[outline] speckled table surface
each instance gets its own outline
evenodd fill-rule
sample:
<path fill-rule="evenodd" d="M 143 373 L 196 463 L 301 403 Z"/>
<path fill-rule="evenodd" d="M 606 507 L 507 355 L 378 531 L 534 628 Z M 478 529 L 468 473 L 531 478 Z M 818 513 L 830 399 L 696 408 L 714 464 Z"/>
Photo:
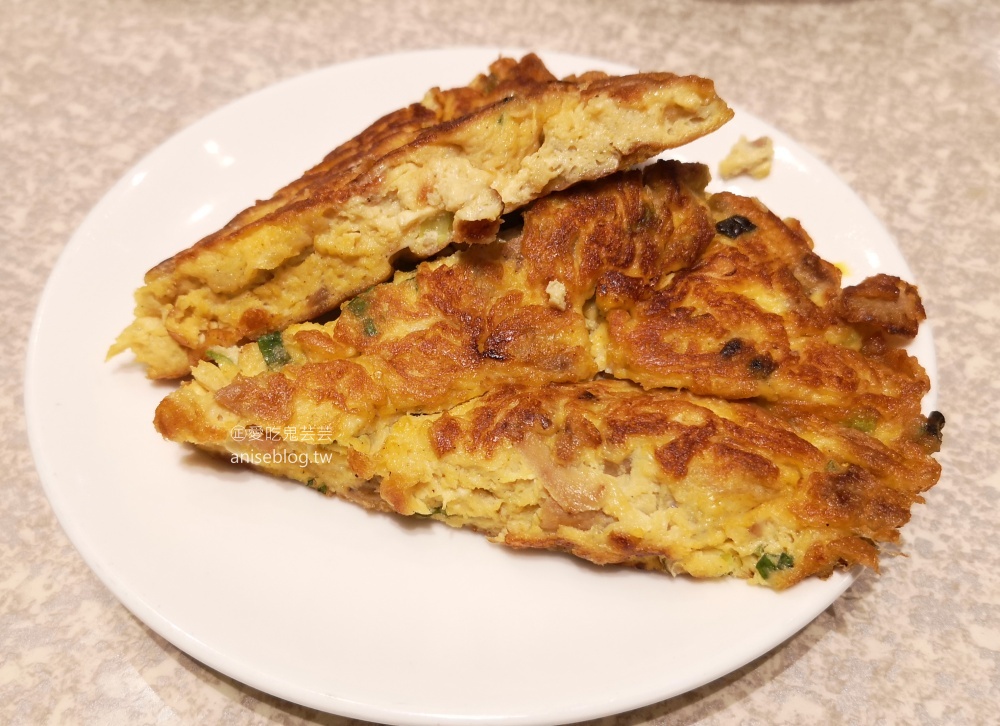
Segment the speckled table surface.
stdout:
<path fill-rule="evenodd" d="M 0 305 L 5 341 L 0 348 L 0 453 L 4 484 L 0 507 L 0 723 L 343 723 L 342 719 L 275 699 L 210 670 L 160 638 L 119 604 L 78 555 L 48 505 L 30 453 L 22 404 L 24 363 L 28 332 L 45 280 L 69 237 L 93 205 L 135 161 L 176 131 L 232 99 L 282 79 L 332 63 L 403 50 L 461 45 L 514 46 L 589 55 L 640 67 L 697 73 L 714 79 L 724 97 L 779 127 L 829 164 L 858 193 L 894 235 L 916 274 L 936 340 L 940 374 L 939 407 L 947 416 L 942 478 L 904 532 L 905 558 L 889 558 L 880 575 L 868 573 L 803 631 L 755 662 L 685 695 L 607 720 L 615 724 L 997 723 L 1000 706 L 1000 465 L 1000 272 L 995 260 L 1000 204 L 1000 4 L 975 0 L 904 0 L 808 2 L 655 1 L 429 0 L 422 2 L 199 2 L 0 0 Z"/>

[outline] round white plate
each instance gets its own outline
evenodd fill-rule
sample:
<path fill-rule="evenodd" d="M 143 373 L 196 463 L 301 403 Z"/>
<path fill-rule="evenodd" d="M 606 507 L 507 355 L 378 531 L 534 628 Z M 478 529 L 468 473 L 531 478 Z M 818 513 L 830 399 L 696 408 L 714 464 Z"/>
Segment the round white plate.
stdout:
<path fill-rule="evenodd" d="M 670 697 L 715 679 L 766 652 L 805 626 L 851 584 L 850 572 L 776 593 L 735 581 L 709 582 L 593 566 L 560 554 L 515 552 L 489 543 L 473 533 L 367 512 L 290 483 L 227 466 L 161 439 L 150 423 L 155 406 L 173 385 L 149 382 L 127 354 L 105 364 L 105 350 L 131 319 L 132 293 L 148 268 L 219 227 L 257 198 L 265 198 L 380 115 L 421 97 L 428 87 L 463 85 L 498 56 L 499 49 L 450 49 L 374 58 L 327 68 L 273 86 L 228 105 L 173 137 L 130 170 L 99 203 L 69 242 L 44 291 L 33 329 L 27 365 L 26 404 L 32 448 L 47 495 L 68 535 L 97 575 L 133 613 L 160 635 L 202 662 L 257 689 L 315 708 L 359 718 L 402 724 L 462 723 L 513 724 L 565 722 L 620 712 Z M 730 189 L 759 196 L 780 215 L 798 215 L 826 258 L 848 265 L 850 282 L 882 270 L 913 279 L 892 238 L 857 197 L 826 166 L 769 125 L 741 111 L 723 130 L 672 155 L 708 163 L 714 168 L 740 134 L 772 136 L 777 149 L 772 177 L 730 185 Z M 629 69 L 592 59 L 545 53 L 545 60 L 558 75 L 594 68 L 627 73 Z M 933 347 L 927 326 L 913 349 L 933 374 Z"/>

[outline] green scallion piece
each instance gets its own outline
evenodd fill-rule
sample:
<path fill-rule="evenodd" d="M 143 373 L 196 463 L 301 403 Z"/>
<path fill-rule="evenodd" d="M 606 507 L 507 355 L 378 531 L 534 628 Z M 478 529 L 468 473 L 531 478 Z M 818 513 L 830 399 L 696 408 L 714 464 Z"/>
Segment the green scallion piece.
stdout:
<path fill-rule="evenodd" d="M 349 301 L 345 306 L 348 311 L 357 317 L 362 317 L 368 310 L 370 302 L 363 292 L 356 297 Z"/>
<path fill-rule="evenodd" d="M 227 363 L 231 365 L 236 364 L 229 357 L 215 350 L 207 350 L 205 353 L 206 358 L 217 364 Z"/>
<path fill-rule="evenodd" d="M 853 414 L 847 421 L 848 426 L 864 433 L 870 433 L 875 430 L 878 424 L 878 419 L 876 414 L 869 412 Z"/>
<path fill-rule="evenodd" d="M 257 342 L 260 351 L 265 361 L 269 368 L 276 368 L 291 362 L 291 357 L 284 347 L 280 331 L 275 331 L 259 338 Z"/>
<path fill-rule="evenodd" d="M 762 579 L 767 580 L 772 573 L 776 571 L 788 569 L 794 565 L 794 561 L 792 557 L 783 551 L 780 555 L 764 554 L 761 556 L 756 564 L 756 568 Z"/>

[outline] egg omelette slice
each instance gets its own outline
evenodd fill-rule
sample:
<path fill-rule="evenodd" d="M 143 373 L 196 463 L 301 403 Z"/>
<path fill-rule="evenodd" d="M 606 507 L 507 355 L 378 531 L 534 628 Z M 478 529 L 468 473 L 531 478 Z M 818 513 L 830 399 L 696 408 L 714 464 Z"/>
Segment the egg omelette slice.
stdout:
<path fill-rule="evenodd" d="M 539 61 L 519 65 L 502 65 L 464 90 L 431 94 L 425 102 L 382 120 L 270 200 L 243 212 L 224 228 L 150 270 L 136 296 L 136 318 L 112 346 L 109 356 L 131 348 L 151 378 L 182 377 L 212 346 L 231 346 L 318 316 L 377 282 L 390 278 L 400 257 L 424 259 L 452 242 L 472 243 L 493 241 L 503 215 L 553 191 L 626 168 L 715 130 L 733 115 L 708 80 L 656 72 L 617 77 L 594 72 L 562 81 L 548 81 Z"/>
<path fill-rule="evenodd" d="M 351 300 L 333 323 L 300 325 L 241 349 L 212 351 L 217 362 L 198 365 L 193 380 L 162 401 L 155 419 L 160 433 L 372 507 L 474 527 L 511 546 L 560 548 L 599 563 L 614 562 L 703 576 L 733 575 L 780 588 L 843 563 L 877 566 L 879 542 L 895 542 L 913 504 L 940 476 L 934 459 L 944 419 L 919 413 L 928 378 L 898 343 L 915 334 L 923 313 L 916 290 L 899 279 L 880 276 L 842 290 L 838 269 L 820 259 L 798 223 L 779 220 L 756 201 L 727 195 L 704 196 L 705 168 L 662 162 L 548 196 L 532 205 L 504 243 L 476 247 L 424 264 Z"/>

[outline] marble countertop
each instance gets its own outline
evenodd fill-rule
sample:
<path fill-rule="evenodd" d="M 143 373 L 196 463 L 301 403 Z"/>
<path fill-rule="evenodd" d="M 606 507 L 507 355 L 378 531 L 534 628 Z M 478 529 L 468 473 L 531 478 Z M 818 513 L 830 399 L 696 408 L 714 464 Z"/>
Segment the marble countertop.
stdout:
<path fill-rule="evenodd" d="M 155 634 L 123 607 L 88 568 L 65 535 L 46 500 L 30 453 L 22 404 L 25 355 L 29 329 L 45 280 L 69 237 L 95 203 L 132 164 L 175 132 L 221 105 L 271 83 L 332 63 L 404 50 L 465 45 L 525 47 L 599 57 L 626 64 L 709 76 L 726 99 L 774 124 L 829 164 L 855 190 L 894 235 L 915 273 L 936 339 L 939 370 L 938 406 L 947 417 L 941 479 L 903 532 L 904 558 L 888 558 L 880 574 L 864 573 L 850 590 L 797 635 L 742 669 L 682 696 L 604 721 L 609 724 L 996 723 L 1000 707 L 1000 416 L 1000 270 L 996 262 L 1000 212 L 1000 5 L 979 0 L 767 1 L 452 0 L 321 2 L 259 2 L 0 0 L 0 311 L 5 339 L 0 349 L 0 710 L 0 723 L 339 724 L 346 720 L 282 701 L 206 668 Z"/>

